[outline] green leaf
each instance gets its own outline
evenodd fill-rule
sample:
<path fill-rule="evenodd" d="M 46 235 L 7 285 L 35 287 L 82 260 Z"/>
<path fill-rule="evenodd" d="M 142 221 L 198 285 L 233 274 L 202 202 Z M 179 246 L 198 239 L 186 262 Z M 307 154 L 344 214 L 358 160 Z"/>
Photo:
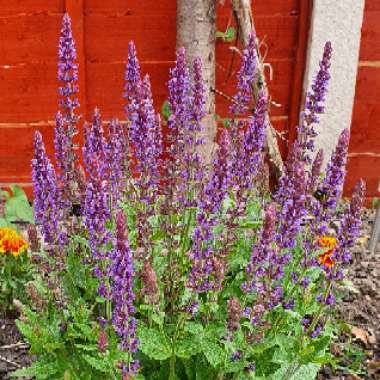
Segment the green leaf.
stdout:
<path fill-rule="evenodd" d="M 162 327 L 164 323 L 165 318 L 165 314 L 164 312 L 160 312 L 158 313 L 153 313 L 151 317 L 152 317 L 152 320 L 160 326 Z"/>
<path fill-rule="evenodd" d="M 34 223 L 33 212 L 32 208 L 29 203 L 27 197 L 25 193 L 19 186 L 15 185 L 11 185 L 12 195 L 6 202 L 5 207 L 5 212 L 6 218 L 10 221 L 22 220 L 30 223 Z"/>
<path fill-rule="evenodd" d="M 0 218 L 0 228 L 7 227 L 11 226 L 10 225 L 10 223 L 4 218 Z"/>
<path fill-rule="evenodd" d="M 196 380 L 216 379 L 216 371 L 214 371 L 204 359 L 205 358 L 197 358 L 196 363 Z"/>
<path fill-rule="evenodd" d="M 58 369 L 54 363 L 48 363 L 50 362 L 45 363 L 38 361 L 33 363 L 30 367 L 24 368 L 17 370 L 10 375 L 13 377 L 35 377 L 39 380 L 48 380 L 52 378 L 52 377 L 58 373 Z"/>
<path fill-rule="evenodd" d="M 170 116 L 171 115 L 169 103 L 167 100 L 165 100 L 162 105 L 161 109 L 161 113 L 163 117 L 167 120 Z"/>
<path fill-rule="evenodd" d="M 191 336 L 186 336 L 180 339 L 176 342 L 175 348 L 175 352 L 176 356 L 177 356 L 184 359 L 188 359 L 192 356 L 198 354 L 200 350 L 200 339 L 195 335 L 189 335 Z"/>
<path fill-rule="evenodd" d="M 184 325 L 184 331 L 189 333 L 191 334 L 198 335 L 200 338 L 203 334 L 203 330 L 204 331 L 202 324 L 198 322 L 190 321 L 186 321 Z"/>
<path fill-rule="evenodd" d="M 157 360 L 164 360 L 168 359 L 171 355 L 170 345 L 165 335 L 161 332 L 155 329 L 149 328 L 139 323 L 137 331 L 137 335 L 140 341 L 139 348 L 143 353 L 152 359 Z"/>
<path fill-rule="evenodd" d="M 272 380 L 281 380 L 286 378 L 288 380 L 315 380 L 321 366 L 318 364 L 313 364 L 313 363 L 306 365 L 301 366 L 297 371 L 295 366 L 294 371 L 288 371 L 291 369 L 292 363 L 288 363 L 288 364 L 283 366 L 273 375 Z"/>
<path fill-rule="evenodd" d="M 202 339 L 201 344 L 201 348 L 208 362 L 215 368 L 216 368 L 223 362 L 225 357 L 225 353 L 222 347 L 216 343 L 212 341 L 205 338 L 206 339 Z"/>
<path fill-rule="evenodd" d="M 110 364 L 106 361 L 105 361 L 103 357 L 99 358 L 97 358 L 86 354 L 82 356 L 88 364 L 95 369 L 103 373 L 113 373 L 112 368 L 110 368 Z"/>

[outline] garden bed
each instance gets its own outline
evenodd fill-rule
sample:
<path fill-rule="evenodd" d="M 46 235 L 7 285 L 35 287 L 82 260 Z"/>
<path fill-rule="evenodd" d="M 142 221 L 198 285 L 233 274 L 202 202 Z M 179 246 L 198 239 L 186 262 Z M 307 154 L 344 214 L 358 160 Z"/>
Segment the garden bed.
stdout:
<path fill-rule="evenodd" d="M 330 368 L 325 368 L 319 376 L 319 380 L 338 380 L 349 379 L 356 380 L 363 379 L 378 380 L 380 375 L 379 367 L 380 363 L 380 291 L 380 243 L 374 254 L 370 255 L 368 249 L 368 240 L 373 222 L 374 214 L 370 209 L 364 212 L 362 236 L 353 252 L 354 261 L 349 270 L 349 277 L 356 291 L 350 291 L 338 305 L 341 314 L 345 321 L 356 328 L 353 334 L 353 354 L 351 358 L 345 358 L 341 361 L 348 366 L 354 359 L 356 350 L 356 359 L 360 358 L 358 351 L 363 350 L 365 355 L 362 361 L 360 377 L 351 376 L 344 370 L 333 373 Z M 0 346 L 14 346 L 4 349 L 0 348 L 0 356 L 22 367 L 29 364 L 31 360 L 25 347 L 14 345 L 21 342 L 21 338 L 13 319 L 0 319 Z M 0 359 L 0 379 L 5 380 L 10 379 L 9 375 L 16 367 Z M 337 355 L 341 354 L 338 347 L 334 347 Z"/>

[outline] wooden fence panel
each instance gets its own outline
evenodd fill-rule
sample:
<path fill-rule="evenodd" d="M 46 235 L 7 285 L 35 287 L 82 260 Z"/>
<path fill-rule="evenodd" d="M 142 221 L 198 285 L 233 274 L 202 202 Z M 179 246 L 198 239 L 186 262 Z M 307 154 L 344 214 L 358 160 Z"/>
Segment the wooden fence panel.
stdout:
<path fill-rule="evenodd" d="M 167 84 L 169 68 L 173 65 L 175 57 L 176 13 L 176 0 L 14 0 L 10 1 L 0 0 L 0 35 L 7 35 L 0 43 L 0 183 L 15 182 L 30 184 L 30 160 L 32 156 L 32 137 L 35 130 L 41 129 L 50 153 L 52 153 L 54 120 L 57 107 L 57 51 L 59 32 L 63 12 L 68 10 L 73 20 L 73 29 L 78 51 L 81 110 L 89 120 L 95 106 L 100 108 L 104 121 L 114 116 L 124 119 L 123 105 L 124 69 L 129 39 L 135 41 L 143 72 L 151 76 L 155 105 L 158 111 L 167 96 Z M 258 36 L 267 46 L 266 62 L 272 64 L 273 78 L 269 83 L 272 100 L 280 105 L 271 109 L 273 123 L 279 131 L 289 130 L 289 118 L 298 114 L 304 58 L 302 52 L 305 48 L 307 32 L 305 28 L 310 14 L 304 6 L 311 0 L 254 0 L 253 9 Z M 239 67 L 239 56 L 234 57 L 230 48 L 235 43 L 228 43 L 218 40 L 216 48 L 217 66 L 217 88 L 229 95 L 233 95 L 236 73 Z M 226 0 L 225 6 L 218 5 L 218 30 L 224 31 L 231 21 L 233 25 L 229 4 Z M 230 104 L 223 98 L 217 96 L 217 113 L 222 117 L 226 116 Z M 286 153 L 286 147 L 281 141 L 282 151 Z M 232 71 L 227 75 L 233 58 Z"/>
<path fill-rule="evenodd" d="M 380 0 L 366 0 L 363 23 L 358 72 L 351 130 L 350 151 L 350 157 L 348 167 L 348 174 L 345 189 L 346 194 L 350 195 L 352 189 L 359 178 L 363 178 L 367 184 L 367 199 L 380 196 L 378 190 L 380 178 L 380 47 Z"/>

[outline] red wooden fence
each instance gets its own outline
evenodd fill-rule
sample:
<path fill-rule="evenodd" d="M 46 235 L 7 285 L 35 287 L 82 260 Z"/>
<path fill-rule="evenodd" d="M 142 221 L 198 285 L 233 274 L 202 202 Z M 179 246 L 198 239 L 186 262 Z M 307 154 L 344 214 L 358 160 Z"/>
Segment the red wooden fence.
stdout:
<path fill-rule="evenodd" d="M 378 186 L 380 179 L 380 21 L 380 0 L 366 0 L 363 24 L 362 29 L 359 63 L 352 123 L 351 129 L 350 152 L 350 158 L 348 168 L 348 177 L 346 183 L 347 194 L 351 189 L 359 178 L 365 178 L 367 185 L 367 198 L 379 197 Z"/>
<path fill-rule="evenodd" d="M 78 51 L 81 111 L 88 120 L 95 106 L 99 106 L 105 121 L 116 115 L 123 120 L 123 99 L 124 69 L 128 41 L 134 39 L 143 71 L 151 75 L 156 108 L 159 109 L 166 96 L 166 85 L 169 67 L 173 65 L 175 53 L 176 0 L 0 0 L 0 184 L 16 182 L 30 188 L 30 160 L 32 156 L 32 143 L 33 133 L 37 128 L 42 132 L 51 154 L 52 150 L 54 119 L 57 106 L 57 44 L 62 16 L 65 11 L 71 14 Z M 274 75 L 270 85 L 272 99 L 281 106 L 272 110 L 272 121 L 279 130 L 287 130 L 290 125 L 295 125 L 298 116 L 309 18 L 309 0 L 255 0 L 252 4 L 259 38 L 265 41 L 268 48 L 267 60 L 272 66 Z M 234 75 L 227 80 L 227 72 L 232 58 L 231 45 L 218 40 L 217 45 L 217 89 L 233 95 Z M 218 6 L 218 30 L 225 30 L 231 17 L 229 4 L 227 0 L 225 6 Z M 217 112 L 223 116 L 229 104 L 222 98 L 217 97 Z M 235 56 L 234 72 L 239 65 Z"/>

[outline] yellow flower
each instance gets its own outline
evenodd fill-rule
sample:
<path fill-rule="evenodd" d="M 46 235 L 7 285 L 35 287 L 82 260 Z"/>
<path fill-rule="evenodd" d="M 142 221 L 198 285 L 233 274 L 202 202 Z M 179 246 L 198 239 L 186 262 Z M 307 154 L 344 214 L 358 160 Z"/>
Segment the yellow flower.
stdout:
<path fill-rule="evenodd" d="M 17 231 L 11 228 L 4 227 L 0 229 L 0 253 L 5 254 L 10 253 L 15 257 L 28 248 L 28 244 L 17 232 Z"/>
<path fill-rule="evenodd" d="M 326 248 L 335 248 L 336 244 L 336 238 L 327 236 L 323 236 L 319 239 L 319 243 L 321 247 Z"/>
<path fill-rule="evenodd" d="M 327 251 L 319 255 L 318 259 L 319 263 L 324 265 L 327 267 L 332 267 L 335 263 L 334 258 L 333 260 L 332 255 L 336 246 L 336 238 L 327 236 L 322 236 L 318 241 L 320 246 L 323 248 L 329 248 Z"/>

